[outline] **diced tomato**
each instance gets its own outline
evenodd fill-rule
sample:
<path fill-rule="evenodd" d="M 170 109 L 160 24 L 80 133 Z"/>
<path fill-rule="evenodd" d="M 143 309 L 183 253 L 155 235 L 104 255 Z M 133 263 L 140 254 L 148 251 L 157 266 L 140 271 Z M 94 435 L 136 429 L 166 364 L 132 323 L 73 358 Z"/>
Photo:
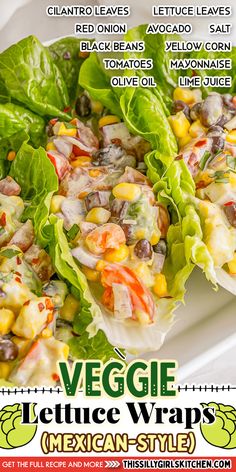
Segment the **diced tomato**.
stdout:
<path fill-rule="evenodd" d="M 48 157 L 54 166 L 57 174 L 60 181 L 63 179 L 65 175 L 70 169 L 71 168 L 67 159 L 60 153 L 56 151 L 51 151 L 47 152 L 47 154 Z"/>
<path fill-rule="evenodd" d="M 134 311 L 139 310 L 148 314 L 151 322 L 153 320 L 155 312 L 155 306 L 154 301 L 150 292 L 141 281 L 130 268 L 122 266 L 115 264 L 106 264 L 101 274 L 101 283 L 106 289 L 103 296 L 103 302 L 107 302 L 110 305 L 108 288 L 112 288 L 112 284 L 115 283 L 122 284 L 128 287 L 131 301 L 133 308 L 133 319 L 137 319 Z"/>
<path fill-rule="evenodd" d="M 235 204 L 235 202 L 234 201 L 230 201 L 225 203 L 224 202 L 224 206 L 230 206 Z"/>
<path fill-rule="evenodd" d="M 82 156 L 91 156 L 91 151 L 89 147 L 88 149 L 90 150 L 86 150 L 85 145 L 84 147 L 83 145 L 84 149 L 81 149 L 82 145 L 81 147 L 73 145 L 73 149 L 72 151 L 75 157 Z M 79 140 L 78 143 L 79 145 Z"/>
<path fill-rule="evenodd" d="M 236 96 L 234 96 L 232 100 L 232 102 L 235 108 L 236 106 Z"/>
<path fill-rule="evenodd" d="M 201 140 L 196 143 L 195 142 L 195 147 L 201 147 L 207 144 L 207 140 L 205 139 L 203 139 Z"/>
<path fill-rule="evenodd" d="M 52 375 L 52 379 L 56 382 L 60 380 L 59 375 L 55 373 L 53 374 Z"/>
<path fill-rule="evenodd" d="M 0 225 L 1 227 L 5 227 L 6 225 L 6 214 L 7 213 L 3 212 L 0 218 Z"/>
<path fill-rule="evenodd" d="M 57 123 L 58 119 L 59 118 L 55 118 L 53 119 L 52 119 L 48 122 L 53 126 Z"/>
<path fill-rule="evenodd" d="M 43 303 L 38 303 L 38 307 L 40 312 L 42 312 L 43 311 L 45 307 Z"/>

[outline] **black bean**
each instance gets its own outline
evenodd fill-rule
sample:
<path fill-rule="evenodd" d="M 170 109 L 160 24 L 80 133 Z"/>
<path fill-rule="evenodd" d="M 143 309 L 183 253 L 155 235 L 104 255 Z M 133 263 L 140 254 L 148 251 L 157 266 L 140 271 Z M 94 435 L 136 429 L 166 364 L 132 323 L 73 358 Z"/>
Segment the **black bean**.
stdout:
<path fill-rule="evenodd" d="M 221 126 L 217 124 L 212 126 L 208 129 L 207 134 L 208 137 L 212 136 L 216 136 L 217 134 L 217 136 L 223 133 L 224 132 Z"/>
<path fill-rule="evenodd" d="M 184 102 L 181 100 L 175 100 L 173 106 L 173 113 L 177 113 L 181 111 L 183 111 L 183 112 L 187 118 L 188 119 L 190 120 L 190 109 L 188 105 Z"/>
<path fill-rule="evenodd" d="M 85 117 L 90 115 L 91 113 L 91 103 L 89 98 L 84 94 L 81 95 L 81 96 L 77 98 L 75 105 L 75 109 L 77 114 L 82 117 Z"/>
<path fill-rule="evenodd" d="M 14 343 L 9 339 L 5 339 L 1 338 L 0 343 L 0 362 L 15 360 L 18 354 L 18 348 L 16 344 Z"/>
<path fill-rule="evenodd" d="M 218 120 L 216 124 L 217 125 L 221 127 L 222 129 L 224 126 L 227 122 L 228 120 L 229 122 L 229 118 L 223 114 L 222 114 Z"/>
<path fill-rule="evenodd" d="M 70 60 L 71 58 L 71 53 L 68 51 L 66 51 L 63 55 L 63 59 L 66 60 Z"/>
<path fill-rule="evenodd" d="M 126 214 L 129 204 L 127 201 L 122 200 L 118 199 L 114 199 L 112 202 L 111 207 L 111 216 L 120 219 L 124 219 L 126 215 Z"/>
<path fill-rule="evenodd" d="M 145 260 L 149 260 L 152 258 L 153 252 L 152 246 L 150 242 L 146 239 L 140 239 L 136 244 L 134 248 L 134 254 L 140 259 Z"/>
<path fill-rule="evenodd" d="M 232 204 L 228 205 L 224 205 L 223 210 L 224 208 L 224 212 L 230 224 L 235 228 L 236 228 L 236 202 L 232 202 Z"/>
<path fill-rule="evenodd" d="M 133 245 L 135 241 L 135 240 L 133 232 L 133 227 L 134 225 L 126 223 L 120 223 L 120 225 L 123 230 L 125 234 L 126 240 L 126 244 L 129 245 Z"/>
<path fill-rule="evenodd" d="M 161 239 L 158 243 L 159 244 L 154 245 L 153 248 L 154 252 L 159 254 L 166 255 L 167 251 L 167 246 L 165 240 Z"/>
<path fill-rule="evenodd" d="M 50 122 L 46 127 L 46 132 L 48 137 L 50 137 L 54 136 L 53 126 Z"/>
<path fill-rule="evenodd" d="M 217 153 L 223 150 L 224 149 L 225 141 L 223 137 L 221 136 L 212 136 L 212 145 L 211 150 L 213 154 Z"/>
<path fill-rule="evenodd" d="M 223 101 L 220 95 L 218 94 L 212 94 L 214 95 L 209 95 L 204 101 L 202 104 L 200 112 L 200 118 L 201 122 L 205 127 L 209 127 L 215 124 L 217 124 L 218 121 L 221 117 L 223 113 Z"/>
<path fill-rule="evenodd" d="M 197 102 L 199 103 L 195 103 L 192 107 L 190 111 L 190 118 L 194 121 L 198 119 L 199 118 L 202 104 L 201 102 Z"/>

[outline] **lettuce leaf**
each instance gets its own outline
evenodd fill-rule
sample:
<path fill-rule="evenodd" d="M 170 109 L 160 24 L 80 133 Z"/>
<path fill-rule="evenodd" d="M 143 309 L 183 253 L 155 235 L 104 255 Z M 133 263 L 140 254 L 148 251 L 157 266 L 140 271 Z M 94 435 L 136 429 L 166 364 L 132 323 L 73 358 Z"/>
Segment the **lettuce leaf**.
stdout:
<path fill-rule="evenodd" d="M 79 299 L 81 305 L 80 310 L 75 317 L 73 328 L 74 332 L 78 335 L 70 340 L 69 343 L 71 354 L 74 358 L 79 358 L 88 359 L 95 358 L 103 360 L 104 362 L 108 360 L 112 357 L 117 357 L 112 345 L 108 341 L 103 331 L 97 328 L 96 323 L 102 315 L 98 306 L 94 301 L 89 289 L 86 278 L 78 267 L 70 253 L 69 246 L 63 230 L 63 220 L 57 219 L 53 214 L 50 218 L 50 224 L 46 230 L 50 236 L 49 248 L 49 252 L 52 258 L 54 266 L 60 278 L 64 279 L 70 286 L 71 291 L 75 297 Z"/>
<path fill-rule="evenodd" d="M 80 43 L 81 39 L 73 37 L 65 37 L 56 42 L 49 46 L 49 51 L 52 58 L 54 62 L 60 70 L 60 71 L 67 86 L 68 91 L 71 103 L 75 100 L 78 94 L 78 80 L 80 68 L 83 63 L 85 59 L 79 57 L 80 47 Z"/>
<path fill-rule="evenodd" d="M 58 179 L 53 165 L 48 158 L 46 152 L 42 147 L 35 149 L 25 142 L 24 141 L 11 166 L 10 175 L 17 181 L 21 188 L 21 196 L 26 203 L 28 203 L 22 215 L 22 221 L 26 221 L 28 219 L 32 219 L 37 237 L 42 246 L 46 245 L 48 241 L 44 231 L 44 227 L 48 220 L 50 204 L 53 193 L 58 190 Z"/>
<path fill-rule="evenodd" d="M 37 147 L 46 143 L 45 123 L 43 119 L 30 111 L 20 106 L 16 105 L 12 103 L 7 103 L 5 104 L 0 104 L 0 138 L 8 138 L 17 133 L 21 131 L 25 131 L 30 137 L 30 141 L 33 145 L 33 146 Z"/>
<path fill-rule="evenodd" d="M 203 235 L 200 217 L 197 210 L 197 205 L 195 197 L 195 185 L 191 175 L 183 160 L 177 161 L 175 160 L 165 171 L 161 179 L 154 184 L 154 190 L 157 194 L 158 200 L 167 206 L 172 216 L 172 224 L 169 229 L 167 238 L 169 253 L 165 265 L 166 274 L 172 296 L 178 296 L 178 292 L 181 288 L 182 276 L 184 277 L 191 273 L 191 266 L 193 269 L 193 264 L 200 266 L 203 270 L 208 280 L 212 282 L 216 288 L 217 280 L 213 260 L 203 240 Z M 163 166 L 163 162 L 159 163 L 157 158 L 157 168 Z"/>
<path fill-rule="evenodd" d="M 43 47 L 39 40 L 33 36 L 29 36 L 8 48 L 0 54 L 0 79 L 10 96 L 31 110 L 43 116 L 58 116 L 67 121 L 70 117 L 62 111 L 69 103 L 69 98 L 67 89 L 61 73 L 52 60 L 49 51 Z"/>
<path fill-rule="evenodd" d="M 169 64 L 170 59 L 174 58 L 178 58 L 182 56 L 182 53 L 165 52 L 165 45 L 166 41 L 177 41 L 181 40 L 181 37 L 177 35 L 161 34 L 146 34 L 147 25 L 144 24 L 129 30 L 125 36 L 125 41 L 144 41 L 145 45 L 145 51 L 140 52 L 136 51 L 129 51 L 124 54 L 125 58 L 142 59 L 144 58 L 153 60 L 153 65 L 152 69 L 140 70 L 134 72 L 139 76 L 146 75 L 152 75 L 156 81 L 157 89 L 153 89 L 153 93 L 158 93 L 160 101 L 163 101 L 162 106 L 166 107 L 166 114 L 171 109 L 172 103 L 171 96 L 172 98 L 173 91 L 178 85 L 178 78 L 181 71 L 179 70 L 170 69 Z"/>
<path fill-rule="evenodd" d="M 98 57 L 96 53 L 92 53 L 84 62 L 81 67 L 79 77 L 79 83 L 81 87 L 89 92 L 90 96 L 95 100 L 99 100 L 105 107 L 113 113 L 121 117 L 122 117 L 122 114 L 119 102 L 119 96 L 120 92 L 119 89 L 113 89 L 110 84 L 110 77 L 105 71 L 101 65 Z"/>
<path fill-rule="evenodd" d="M 129 128 L 133 133 L 141 136 L 151 143 L 152 148 L 158 150 L 159 155 L 167 156 L 170 163 L 177 152 L 177 143 L 161 104 L 157 97 L 150 89 L 138 88 L 127 88 L 121 97 L 120 103 L 123 114 L 123 118 Z"/>
<path fill-rule="evenodd" d="M 8 173 L 10 168 L 10 163 L 7 159 L 8 151 L 13 150 L 17 153 L 21 146 L 24 141 L 29 141 L 29 137 L 25 131 L 21 130 L 7 138 L 4 138 L 0 139 L 0 179 L 4 178 Z"/>

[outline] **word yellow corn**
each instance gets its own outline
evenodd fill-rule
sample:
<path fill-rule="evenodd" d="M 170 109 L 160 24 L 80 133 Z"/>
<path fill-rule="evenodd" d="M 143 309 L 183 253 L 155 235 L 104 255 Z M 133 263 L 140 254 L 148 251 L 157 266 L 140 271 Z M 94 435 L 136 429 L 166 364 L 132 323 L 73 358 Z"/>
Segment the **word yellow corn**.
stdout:
<path fill-rule="evenodd" d="M 1 308 L 0 311 L 0 335 L 4 335 L 8 334 L 11 330 L 11 328 L 15 321 L 15 316 L 13 311 L 9 309 L 3 308 Z"/>
<path fill-rule="evenodd" d="M 90 162 L 92 161 L 91 157 L 87 156 L 80 156 L 79 158 L 70 162 L 71 166 L 74 168 L 87 166 L 92 163 Z"/>
<path fill-rule="evenodd" d="M 61 124 L 58 131 L 58 136 L 66 136 L 75 137 L 77 134 L 77 129 L 75 128 L 66 128 L 65 124 L 63 123 L 61 123 Z"/>
<path fill-rule="evenodd" d="M 187 88 L 183 88 L 177 87 L 174 91 L 173 98 L 174 96 L 174 100 L 180 100 L 188 104 L 192 103 L 195 101 L 195 97 L 192 90 L 191 90 Z"/>
<path fill-rule="evenodd" d="M 114 197 L 122 200 L 131 201 L 137 200 L 140 196 L 141 194 L 141 190 L 139 186 L 135 184 L 131 183 L 121 183 L 119 184 L 118 184 L 114 187 L 112 192 L 113 192 Z"/>
<path fill-rule="evenodd" d="M 114 115 L 108 115 L 99 119 L 98 126 L 99 124 L 99 128 L 101 128 L 107 125 L 118 123 L 120 122 L 120 118 Z"/>
<path fill-rule="evenodd" d="M 85 266 L 84 267 L 83 265 L 82 270 L 86 277 L 89 281 L 93 281 L 94 282 L 99 281 L 100 277 L 100 273 L 97 271 L 92 269 Z"/>
<path fill-rule="evenodd" d="M 194 138 L 195 138 L 202 135 L 206 133 L 207 130 L 206 129 L 201 123 L 200 120 L 197 120 L 193 122 L 189 129 L 189 134 Z"/>
<path fill-rule="evenodd" d="M 62 203 L 65 199 L 65 197 L 61 195 L 54 195 L 51 200 L 50 211 L 52 213 L 56 213 L 60 212 Z"/>
<path fill-rule="evenodd" d="M 109 262 L 120 262 L 126 259 L 129 255 L 129 247 L 124 244 L 123 244 L 117 249 L 112 249 L 107 251 L 104 256 L 105 260 Z"/>
<path fill-rule="evenodd" d="M 111 215 L 110 211 L 106 210 L 105 208 L 99 207 L 95 207 L 91 209 L 86 216 L 86 221 L 89 222 L 97 224 L 103 224 L 107 223 Z"/>
<path fill-rule="evenodd" d="M 229 132 L 226 137 L 226 141 L 233 144 L 236 144 L 236 130 L 233 130 Z"/>
<path fill-rule="evenodd" d="M 181 111 L 177 113 L 177 114 L 169 116 L 168 119 L 169 122 L 173 132 L 177 138 L 181 138 L 185 136 L 188 132 L 190 127 L 190 124 L 184 113 Z"/>
<path fill-rule="evenodd" d="M 236 253 L 235 251 L 233 259 L 229 262 L 228 263 L 229 273 L 232 274 L 236 274 Z"/>
<path fill-rule="evenodd" d="M 162 297 L 166 297 L 168 295 L 167 284 L 166 280 L 165 275 L 160 273 L 161 274 L 156 274 L 155 278 L 155 282 L 153 288 L 154 293 L 160 298 Z"/>
<path fill-rule="evenodd" d="M 68 321 L 73 321 L 74 317 L 79 310 L 80 306 L 80 304 L 78 300 L 70 294 L 66 297 L 66 298 L 63 306 L 60 311 L 60 317 Z"/>

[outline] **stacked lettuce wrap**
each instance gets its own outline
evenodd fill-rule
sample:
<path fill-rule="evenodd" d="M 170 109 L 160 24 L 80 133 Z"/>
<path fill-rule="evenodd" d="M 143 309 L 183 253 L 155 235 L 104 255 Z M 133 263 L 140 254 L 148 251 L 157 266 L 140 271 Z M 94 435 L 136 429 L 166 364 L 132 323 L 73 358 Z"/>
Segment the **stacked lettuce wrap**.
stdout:
<path fill-rule="evenodd" d="M 213 189 L 209 198 L 208 186 L 197 185 L 202 179 L 201 172 L 210 170 L 204 182 L 233 186 L 233 133 L 234 105 L 233 96 L 220 98 L 222 114 L 227 116 L 220 131 L 211 129 L 213 125 L 219 126 L 218 116 L 205 125 L 202 116 L 206 101 L 212 100 L 211 90 L 184 91 L 177 88 L 179 71 L 169 70 L 170 53 L 165 53 L 165 41 L 175 38 L 162 35 L 146 35 L 146 25 L 128 31 L 126 41 L 145 41 L 145 53 L 126 52 L 124 58 L 152 57 L 154 66 L 150 74 L 154 75 L 157 88 L 111 88 L 109 73 L 104 69 L 101 57 L 94 53 L 89 56 L 80 53 L 80 39 L 64 38 L 46 48 L 34 37 L 27 37 L 0 54 L 0 245 L 1 294 L 5 291 L 6 278 L 15 273 L 14 261 L 20 254 L 37 283 L 29 288 L 30 298 L 49 296 L 53 315 L 29 335 L 27 331 L 27 317 L 21 318 L 25 300 L 21 307 L 7 306 L 2 296 L 1 308 L 14 312 L 5 330 L 0 325 L 1 343 L 7 342 L 18 344 L 14 359 L 0 358 L 0 376 L 21 385 L 43 383 L 52 384 L 58 381 L 53 370 L 51 378 L 35 377 L 32 368 L 32 344 L 41 345 L 42 336 L 70 346 L 69 358 L 100 358 L 104 361 L 116 355 L 113 346 L 141 353 L 158 349 L 173 322 L 173 311 L 184 296 L 186 281 L 195 265 L 199 265 L 214 284 L 218 281 L 234 292 L 233 260 L 234 256 L 234 202 L 225 186 L 221 194 L 227 193 L 222 209 Z M 34 251 L 46 257 L 52 270 L 42 282 L 38 274 L 39 258 L 34 256 Z M 215 228 L 219 231 L 227 250 L 219 262 L 214 244 Z M 21 211 L 8 210 L 9 223 L 3 215 L 12 195 L 19 195 Z M 204 137 L 202 152 L 196 156 L 194 173 L 190 171 L 189 156 Z M 48 353 L 46 349 L 36 350 L 39 366 Z M 31 340 L 25 351 L 19 348 L 19 337 Z M 29 246 L 25 249 L 22 244 L 30 227 L 32 235 Z M 219 182 L 219 172 L 230 173 L 230 182 Z M 215 158 L 223 157 L 225 167 L 215 169 Z M 143 75 L 148 71 L 128 70 L 125 75 Z M 18 332 L 13 324 L 22 321 L 22 333 Z M 227 123 L 230 139 L 222 127 Z M 66 355 L 62 348 L 63 354 L 55 354 L 57 360 Z M 17 190 L 17 194 L 11 194 L 10 186 Z M 235 52 L 233 48 L 232 55 L 234 68 Z M 13 235 L 21 230 L 20 238 Z M 230 244 L 226 237 L 230 233 Z"/>

